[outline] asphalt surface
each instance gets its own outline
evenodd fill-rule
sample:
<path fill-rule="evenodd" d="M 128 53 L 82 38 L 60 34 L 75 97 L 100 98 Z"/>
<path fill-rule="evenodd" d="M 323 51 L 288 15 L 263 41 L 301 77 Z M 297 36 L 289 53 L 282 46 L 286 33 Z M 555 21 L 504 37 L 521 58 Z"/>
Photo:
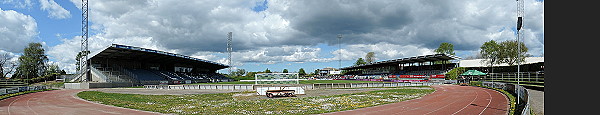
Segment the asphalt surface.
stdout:
<path fill-rule="evenodd" d="M 396 103 L 372 107 L 358 109 L 331 113 L 324 113 L 328 115 L 401 115 L 425 115 L 429 114 L 434 115 L 456 115 L 454 114 L 463 115 L 467 114 L 470 115 L 479 115 L 483 114 L 488 115 L 506 115 L 509 109 L 508 100 L 503 94 L 494 90 L 469 86 L 447 85 L 436 85 L 431 86 L 437 90 L 433 93 L 420 98 Z"/>
<path fill-rule="evenodd" d="M 529 101 L 530 107 L 536 115 L 544 115 L 544 91 L 535 90 L 527 89 L 527 90 L 529 93 L 530 100 Z"/>

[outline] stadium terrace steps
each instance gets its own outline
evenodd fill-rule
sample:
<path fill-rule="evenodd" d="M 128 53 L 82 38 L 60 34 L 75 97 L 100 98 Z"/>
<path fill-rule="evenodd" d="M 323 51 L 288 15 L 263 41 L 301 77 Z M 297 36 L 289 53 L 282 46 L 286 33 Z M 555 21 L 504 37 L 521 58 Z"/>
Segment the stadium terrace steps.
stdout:
<path fill-rule="evenodd" d="M 150 70 L 140 69 L 126 69 L 129 71 L 133 74 L 136 75 L 138 80 L 143 81 L 152 81 L 165 80 L 167 79 L 163 76 L 159 75 L 154 72 Z"/>

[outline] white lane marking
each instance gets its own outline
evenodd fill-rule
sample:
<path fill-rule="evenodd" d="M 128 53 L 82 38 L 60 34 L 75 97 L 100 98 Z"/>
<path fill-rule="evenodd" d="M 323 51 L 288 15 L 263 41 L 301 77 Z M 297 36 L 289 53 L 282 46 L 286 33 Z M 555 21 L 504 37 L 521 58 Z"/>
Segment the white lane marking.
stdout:
<path fill-rule="evenodd" d="M 29 106 L 29 102 L 32 101 L 30 100 L 34 98 L 29 98 L 26 103 L 27 108 L 35 114 L 38 115 L 38 113 Z"/>
<path fill-rule="evenodd" d="M 479 114 L 480 115 L 488 108 L 493 98 L 490 93 L 486 90 L 484 90 L 489 96 L 490 98 L 488 104 L 486 106 Z"/>
<path fill-rule="evenodd" d="M 441 108 L 444 108 L 457 102 L 458 101 L 460 100 L 458 99 L 455 100 L 451 103 L 444 105 L 446 106 L 440 107 L 438 108 L 423 115 L 434 113 L 433 112 L 443 109 Z M 463 94 L 461 96 L 466 94 L 467 93 L 469 92 L 463 92 Z M 476 94 L 477 96 L 477 93 Z"/>
<path fill-rule="evenodd" d="M 24 97 L 28 96 L 30 95 L 20 95 L 19 98 L 18 98 L 14 100 L 10 103 L 9 104 L 7 108 L 9 109 L 7 109 L 8 115 L 12 114 L 10 112 L 10 108 L 13 103 L 18 100 Z"/>
<path fill-rule="evenodd" d="M 478 97 L 478 93 L 476 91 L 476 96 L 471 102 L 461 109 L 452 114 L 453 115 L 454 115 L 459 112 L 463 110 L 472 104 Z"/>

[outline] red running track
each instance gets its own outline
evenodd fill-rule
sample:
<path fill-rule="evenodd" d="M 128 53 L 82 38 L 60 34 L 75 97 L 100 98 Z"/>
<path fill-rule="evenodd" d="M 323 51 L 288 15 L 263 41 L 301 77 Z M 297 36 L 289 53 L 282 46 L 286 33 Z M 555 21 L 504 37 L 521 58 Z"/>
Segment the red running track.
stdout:
<path fill-rule="evenodd" d="M 85 90 L 52 90 L 54 91 L 49 91 L 27 94 L 9 98 L 0 101 L 0 115 L 108 115 L 122 115 L 126 114 L 128 115 L 145 114 L 143 115 L 160 114 L 159 113 L 136 110 L 118 107 L 105 105 L 86 101 L 75 96 L 77 93 Z"/>
<path fill-rule="evenodd" d="M 396 103 L 353 110 L 329 113 L 324 114 L 337 114 L 360 115 L 383 114 L 387 115 L 400 114 L 413 114 L 417 115 L 434 114 L 458 114 L 460 115 L 465 114 L 506 115 L 508 112 L 508 100 L 502 93 L 492 90 L 483 88 L 467 86 L 447 85 L 434 85 L 435 92 L 420 98 Z M 105 105 L 90 102 L 76 97 L 77 93 L 85 90 L 54 90 L 23 95 L 14 97 L 0 101 L 0 115 L 44 115 L 49 114 L 54 115 L 58 114 L 65 115 L 84 115 L 126 114 L 130 115 L 134 114 L 162 114 L 160 113 L 143 111 Z"/>
<path fill-rule="evenodd" d="M 509 105 L 508 104 L 508 99 L 501 93 L 494 90 L 469 86 L 447 85 L 436 85 L 431 86 L 437 90 L 433 93 L 420 98 L 401 102 L 366 108 L 330 113 L 326 113 L 324 114 L 343 115 L 420 115 L 425 115 L 429 114 L 434 115 L 466 115 L 464 114 L 473 115 L 504 115 L 508 114 Z"/>

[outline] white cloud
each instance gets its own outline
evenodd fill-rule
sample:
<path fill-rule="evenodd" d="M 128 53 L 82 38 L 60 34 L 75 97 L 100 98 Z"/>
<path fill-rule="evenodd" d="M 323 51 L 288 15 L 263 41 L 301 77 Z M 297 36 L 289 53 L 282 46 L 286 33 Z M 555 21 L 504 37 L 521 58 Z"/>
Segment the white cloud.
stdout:
<path fill-rule="evenodd" d="M 38 35 L 37 24 L 34 18 L 31 17 L 31 16 L 20 13 L 13 10 L 2 10 L 0 7 L 0 50 L 4 50 L 10 52 L 16 52 L 14 53 L 22 52 L 22 50 L 28 43 L 32 42 L 34 38 Z"/>
<path fill-rule="evenodd" d="M 350 45 L 340 50 L 337 50 L 331 53 L 336 56 L 333 58 L 327 58 L 333 60 L 338 60 L 340 57 L 339 53 L 341 52 L 341 56 L 342 60 L 355 60 L 359 58 L 365 58 L 365 55 L 369 52 L 374 52 L 376 61 L 380 61 L 392 59 L 402 58 L 421 55 L 425 55 L 434 54 L 433 49 L 430 49 L 419 46 L 411 45 L 400 45 L 381 42 L 374 44 L 362 44 Z"/>
<path fill-rule="evenodd" d="M 41 10 L 47 11 L 49 15 L 47 16 L 54 19 L 63 19 L 70 18 L 71 16 L 69 11 L 65 9 L 53 0 L 39 0 L 41 6 Z"/>
<path fill-rule="evenodd" d="M 516 27 L 516 2 L 500 0 L 469 0 L 457 2 L 444 0 L 416 1 L 385 0 L 376 2 L 359 0 L 350 2 L 346 1 L 269 1 L 267 10 L 255 13 L 252 9 L 257 1 L 197 1 L 193 0 L 175 1 L 153 0 L 102 0 L 100 1 L 90 1 L 90 18 L 92 31 L 98 31 L 93 37 L 101 40 L 89 43 L 93 45 L 104 46 L 114 43 L 144 47 L 173 52 L 227 64 L 226 55 L 226 36 L 227 32 L 233 32 L 234 65 L 242 65 L 247 62 L 256 62 L 266 64 L 271 64 L 283 62 L 325 62 L 334 61 L 341 57 L 344 60 L 355 60 L 371 51 L 375 52 L 378 60 L 390 59 L 429 54 L 443 42 L 453 43 L 456 51 L 477 51 L 480 45 L 489 40 L 507 40 L 516 38 L 512 28 Z M 543 33 L 543 3 L 536 1 L 526 1 L 526 14 L 525 27 L 526 43 L 530 50 L 530 54 L 538 55 L 543 53 L 544 40 Z M 318 44 L 337 45 L 336 34 L 344 34 L 342 44 L 346 45 L 344 49 L 329 52 L 334 56 L 328 59 L 318 54 L 323 50 L 314 46 Z M 76 5 L 80 7 L 80 1 L 71 0 Z"/>
<path fill-rule="evenodd" d="M 303 46 L 284 46 L 280 47 L 263 47 L 259 49 L 255 50 L 250 50 L 246 51 L 236 52 L 232 54 L 234 56 L 231 58 L 235 61 L 244 62 L 255 62 L 267 64 L 273 64 L 283 62 L 317 62 L 321 61 L 319 58 L 319 54 L 321 50 L 320 48 L 314 48 Z"/>
<path fill-rule="evenodd" d="M 15 7 L 16 8 L 27 9 L 31 8 L 33 4 L 31 1 L 32 0 L 5 0 L 1 3 L 6 4 L 12 4 L 14 8 Z"/>

